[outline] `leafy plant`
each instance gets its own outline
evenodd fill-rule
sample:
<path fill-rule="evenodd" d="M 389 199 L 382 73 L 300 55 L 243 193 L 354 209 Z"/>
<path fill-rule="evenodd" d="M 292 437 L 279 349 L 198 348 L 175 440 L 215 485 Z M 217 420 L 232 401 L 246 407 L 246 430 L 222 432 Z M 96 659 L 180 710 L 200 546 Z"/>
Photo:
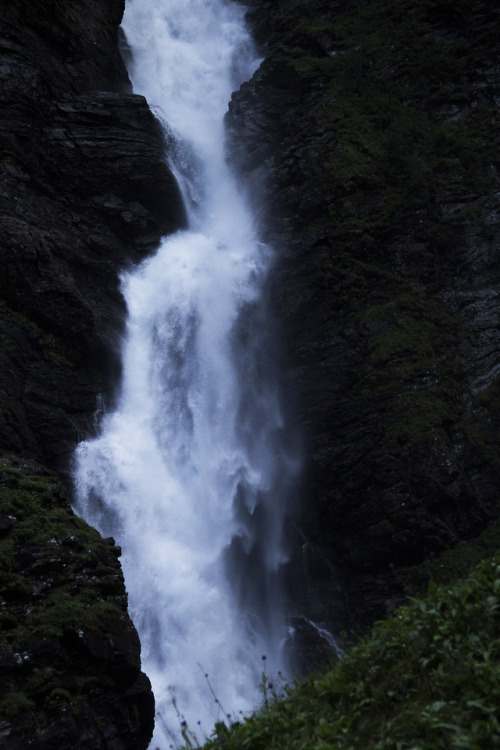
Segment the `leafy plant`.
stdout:
<path fill-rule="evenodd" d="M 228 750 L 283 750 L 315 750 L 319 748 L 334 750 L 409 750 L 489 749 L 500 746 L 500 726 L 498 712 L 500 697 L 500 555 L 478 566 L 469 578 L 442 587 L 431 582 L 427 595 L 413 600 L 411 604 L 398 610 L 393 617 L 376 624 L 371 635 L 358 643 L 348 654 L 345 660 L 323 674 L 312 675 L 288 689 L 286 698 L 269 700 L 260 712 L 230 727 L 220 724 L 204 747 L 208 750 L 224 745 Z"/>

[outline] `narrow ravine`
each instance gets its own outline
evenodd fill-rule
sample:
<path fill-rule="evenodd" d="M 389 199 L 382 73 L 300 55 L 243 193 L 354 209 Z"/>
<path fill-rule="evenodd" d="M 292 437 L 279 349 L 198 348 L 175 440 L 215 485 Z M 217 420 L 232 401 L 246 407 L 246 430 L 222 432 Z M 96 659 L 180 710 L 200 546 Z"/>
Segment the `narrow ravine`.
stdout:
<path fill-rule="evenodd" d="M 277 382 L 265 288 L 274 253 L 259 241 L 253 215 L 225 160 L 223 119 L 231 93 L 258 65 L 240 4 L 224 0 L 128 0 L 123 27 L 131 51 L 130 72 L 135 92 L 144 95 L 165 128 L 168 158 L 184 192 L 189 229 L 165 238 L 156 255 L 122 276 L 122 288 L 128 311 L 123 347 L 123 376 L 116 410 L 103 417 L 100 436 L 79 444 L 74 462 L 78 510 L 104 534 L 114 536 L 120 546 L 131 614 L 141 637 L 143 668 L 152 681 L 157 707 L 156 729 L 151 748 L 164 750 L 181 742 L 182 721 L 201 738 L 211 732 L 216 721 L 257 708 L 262 671 L 274 681 L 279 671 L 287 675 L 287 609 L 281 576 L 287 560 L 285 520 L 289 511 L 298 462 L 289 449 Z"/>

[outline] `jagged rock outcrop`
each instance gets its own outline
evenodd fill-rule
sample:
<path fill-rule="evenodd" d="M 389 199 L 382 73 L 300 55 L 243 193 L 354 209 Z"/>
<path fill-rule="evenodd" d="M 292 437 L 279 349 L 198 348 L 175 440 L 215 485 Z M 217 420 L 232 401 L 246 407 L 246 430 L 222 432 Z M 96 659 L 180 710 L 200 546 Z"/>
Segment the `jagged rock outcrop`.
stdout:
<path fill-rule="evenodd" d="M 140 643 L 127 612 L 127 599 L 118 559 L 120 552 L 111 539 L 101 539 L 96 531 L 72 513 L 60 481 L 32 461 L 0 459 L 0 627 L 0 745 L 9 750 L 64 748 L 118 749 L 147 747 L 154 709 L 154 701 L 148 680 L 140 671 Z"/>
<path fill-rule="evenodd" d="M 346 3 L 251 0 L 249 17 L 266 57 L 251 81 L 232 97 L 228 121 L 230 158 L 264 198 L 259 205 L 267 237 L 280 251 L 273 292 L 288 344 L 287 397 L 300 407 L 297 422 L 304 433 L 307 462 L 301 525 L 311 578 L 319 600 L 318 616 L 339 628 L 365 625 L 384 613 L 388 602 L 402 600 L 402 570 L 476 536 L 499 513 L 499 407 L 500 337 L 496 321 L 498 312 L 500 221 L 498 67 L 500 19 L 498 9 L 490 2 L 418 0 Z"/>
<path fill-rule="evenodd" d="M 184 224 L 180 191 L 163 161 L 165 145 L 161 130 L 143 98 L 133 94 L 119 50 L 118 27 L 124 8 L 123 0 L 40 0 L 36 5 L 20 0 L 0 7 L 0 457 L 0 648 L 0 744 L 5 750 L 81 748 L 127 750 L 146 748 L 152 735 L 154 704 L 149 681 L 141 672 L 139 640 L 126 611 L 126 594 L 114 541 L 104 540 L 72 513 L 60 481 L 35 460 L 67 479 L 68 461 L 79 438 L 95 430 L 94 416 L 101 399 L 112 399 L 111 387 L 117 380 L 124 308 L 119 289 L 119 272 L 153 251 L 163 233 Z"/>
<path fill-rule="evenodd" d="M 116 35 L 120 4 L 107 3 L 109 18 L 97 4 L 43 3 L 35 14 L 18 3 L 14 20 L 5 11 L 0 15 L 1 71 L 2 79 L 0 117 L 0 244 L 3 252 L 0 285 L 2 324 L 0 408 L 0 444 L 4 450 L 18 451 L 63 469 L 79 435 L 90 432 L 98 398 L 116 377 L 123 308 L 117 280 L 118 271 L 152 251 L 162 233 L 177 227 L 182 221 L 182 204 L 176 183 L 162 161 L 165 146 L 160 129 L 143 98 L 130 93 L 127 75 L 119 56 Z M 94 34 L 87 40 L 79 38 L 86 33 Z"/>

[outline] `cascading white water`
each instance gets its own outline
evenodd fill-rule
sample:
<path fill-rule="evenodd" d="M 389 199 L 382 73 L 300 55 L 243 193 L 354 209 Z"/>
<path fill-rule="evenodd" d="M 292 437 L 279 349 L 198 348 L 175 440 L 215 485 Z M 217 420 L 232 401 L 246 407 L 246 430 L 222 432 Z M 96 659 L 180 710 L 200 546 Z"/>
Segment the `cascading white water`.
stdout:
<path fill-rule="evenodd" d="M 284 644 L 287 632 L 279 575 L 286 558 L 283 534 L 287 489 L 293 478 L 293 463 L 285 447 L 283 421 L 273 374 L 272 351 L 266 345 L 266 311 L 262 290 L 271 260 L 271 250 L 258 241 L 251 213 L 224 160 L 223 118 L 232 90 L 252 74 L 257 62 L 244 24 L 242 6 L 230 0 L 128 0 L 123 25 L 133 58 L 130 74 L 136 93 L 144 94 L 167 128 L 173 165 L 185 195 L 190 228 L 164 239 L 156 255 L 122 277 L 122 290 L 129 310 L 123 349 L 123 378 L 117 409 L 103 418 L 100 437 L 80 443 L 74 460 L 78 510 L 105 534 L 112 534 L 120 545 L 131 614 L 141 637 L 143 668 L 151 679 L 157 703 L 157 722 L 152 748 L 164 749 L 179 741 L 179 722 L 185 718 L 190 728 L 209 735 L 216 720 L 252 710 L 258 705 L 263 654 L 268 675 L 285 669 Z"/>

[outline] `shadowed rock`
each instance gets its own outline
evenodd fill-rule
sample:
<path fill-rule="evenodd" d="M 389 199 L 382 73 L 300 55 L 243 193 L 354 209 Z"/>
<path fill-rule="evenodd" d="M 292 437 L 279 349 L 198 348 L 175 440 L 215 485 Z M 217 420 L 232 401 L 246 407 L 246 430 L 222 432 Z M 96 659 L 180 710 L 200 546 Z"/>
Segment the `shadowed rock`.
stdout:
<path fill-rule="evenodd" d="M 0 452 L 3 456 L 0 475 L 0 743 L 5 750 L 36 749 L 145 750 L 153 729 L 154 701 L 148 679 L 140 671 L 140 641 L 127 613 L 127 600 L 116 548 L 112 540 L 104 540 L 72 513 L 59 479 L 31 459 L 38 460 L 68 479 L 69 460 L 78 440 L 96 430 L 96 417 L 112 397 L 119 375 L 119 353 L 125 310 L 119 287 L 119 272 L 153 252 L 163 234 L 181 227 L 185 220 L 179 190 L 164 161 L 166 147 L 161 129 L 142 97 L 133 94 L 118 48 L 118 27 L 125 4 L 120 0 L 103 2 L 43 0 L 35 5 L 21 1 L 0 8 Z"/>
<path fill-rule="evenodd" d="M 500 337 L 497 329 L 500 243 L 497 96 L 499 11 L 488 2 L 464 2 L 459 7 L 420 0 L 375 3 L 309 2 L 250 0 L 248 16 L 262 46 L 264 60 L 252 80 L 233 95 L 227 120 L 229 155 L 257 196 L 266 236 L 281 252 L 274 281 L 274 297 L 287 345 L 287 390 L 290 402 L 297 404 L 296 425 L 304 434 L 307 460 L 301 529 L 308 551 L 308 572 L 320 620 L 332 622 L 336 628 L 365 626 L 403 596 L 396 574 L 401 567 L 417 564 L 462 540 L 475 537 L 499 512 L 499 409 Z"/>

